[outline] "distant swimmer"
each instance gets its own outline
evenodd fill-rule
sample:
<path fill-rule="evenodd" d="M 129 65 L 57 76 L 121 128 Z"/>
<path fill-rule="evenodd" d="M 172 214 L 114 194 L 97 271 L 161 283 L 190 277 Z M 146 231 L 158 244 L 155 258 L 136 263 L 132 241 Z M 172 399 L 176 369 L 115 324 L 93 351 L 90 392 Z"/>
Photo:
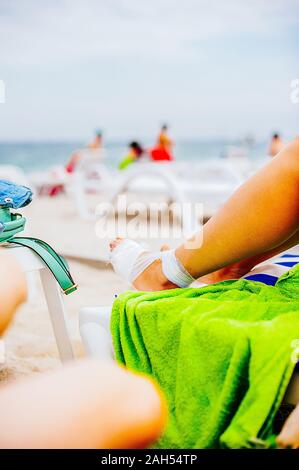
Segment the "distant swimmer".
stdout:
<path fill-rule="evenodd" d="M 134 141 L 129 144 L 129 153 L 123 158 L 119 164 L 119 169 L 122 170 L 126 169 L 129 166 L 133 163 L 134 163 L 142 157 L 146 155 L 146 151 L 144 149 L 138 142 Z"/>
<path fill-rule="evenodd" d="M 271 157 L 275 157 L 282 149 L 284 146 L 284 144 L 279 134 L 278 133 L 274 133 L 272 137 L 269 148 L 268 153 Z"/>
<path fill-rule="evenodd" d="M 101 149 L 103 146 L 103 135 L 101 130 L 97 130 L 94 139 L 86 146 L 90 149 Z"/>
<path fill-rule="evenodd" d="M 168 127 L 165 123 L 161 128 L 157 141 L 156 147 L 151 150 L 150 153 L 152 160 L 157 161 L 170 161 L 174 160 L 173 154 L 172 151 L 174 144 L 172 140 L 170 138 L 168 134 Z"/>
<path fill-rule="evenodd" d="M 91 142 L 85 145 L 84 147 L 73 152 L 65 166 L 60 169 L 59 176 L 64 175 L 64 176 L 68 173 L 73 173 L 77 169 L 79 164 L 83 162 L 89 162 L 90 160 L 98 162 L 102 161 L 104 156 L 103 153 L 103 135 L 101 130 L 96 130 L 94 139 Z M 65 188 L 63 184 L 60 183 L 52 186 L 47 187 L 47 194 L 51 196 L 55 196 L 63 192 Z M 57 176 L 57 171 L 52 175 L 55 179 Z"/>
<path fill-rule="evenodd" d="M 157 144 L 159 146 L 169 151 L 171 151 L 172 150 L 173 144 L 172 140 L 169 138 L 168 133 L 168 127 L 165 123 L 161 128 L 161 130 L 158 137 Z"/>
<path fill-rule="evenodd" d="M 94 139 L 83 148 L 75 151 L 71 156 L 66 166 L 66 170 L 68 173 L 72 173 L 80 162 L 84 159 L 88 158 L 96 158 L 99 160 L 103 160 L 103 134 L 101 130 L 96 130 Z"/>

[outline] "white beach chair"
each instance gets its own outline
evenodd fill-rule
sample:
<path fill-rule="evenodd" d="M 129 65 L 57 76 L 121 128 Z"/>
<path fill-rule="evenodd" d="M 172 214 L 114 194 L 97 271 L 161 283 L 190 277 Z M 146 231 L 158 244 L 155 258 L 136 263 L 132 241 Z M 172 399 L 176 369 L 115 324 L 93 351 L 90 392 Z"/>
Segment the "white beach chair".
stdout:
<path fill-rule="evenodd" d="M 87 192 L 101 192 L 104 196 L 105 202 L 113 204 L 120 194 L 128 193 L 137 195 L 144 194 L 148 196 L 160 194 L 170 202 L 193 202 L 202 203 L 206 209 L 206 215 L 211 215 L 235 190 L 243 182 L 245 178 L 236 166 L 227 160 L 214 159 L 197 162 L 155 162 L 141 161 L 129 167 L 123 171 L 114 171 L 108 168 L 103 164 L 99 164 L 93 159 L 84 159 L 72 176 L 68 186 L 74 200 L 78 214 L 83 220 L 96 220 L 95 211 L 91 211 L 88 206 Z M 94 172 L 99 175 L 95 180 L 87 176 Z"/>
<path fill-rule="evenodd" d="M 81 309 L 79 316 L 79 325 L 82 341 L 86 352 L 89 356 L 94 357 L 113 360 L 114 358 L 114 354 L 111 334 L 110 331 L 110 323 L 112 306 L 87 307 Z M 295 404 L 299 403 L 299 368 L 297 368 L 290 383 L 285 397 L 285 401 L 290 404 Z M 299 244 L 286 252 L 289 256 L 291 254 L 297 258 L 299 254 Z M 283 253 L 277 255 L 271 259 L 271 263 L 279 262 L 282 260 L 289 260 L 290 258 L 282 258 Z M 260 264 L 261 268 L 266 266 L 269 261 Z M 276 273 L 278 278 L 282 273 Z M 289 267 L 284 267 L 284 273 L 288 268 Z"/>
<path fill-rule="evenodd" d="M 51 167 L 45 171 L 37 171 L 31 172 L 29 176 L 30 182 L 30 187 L 35 187 L 35 195 L 49 195 L 54 187 L 58 187 L 59 186 L 64 187 L 68 184 L 69 178 L 69 174 L 62 165 L 57 165 L 52 167 Z"/>
<path fill-rule="evenodd" d="M 180 179 L 175 174 L 172 170 L 171 164 L 143 163 L 138 163 L 125 171 L 112 174 L 106 167 L 97 165 L 93 168 L 99 170 L 101 176 L 99 182 L 94 183 L 98 189 L 105 190 L 105 203 L 113 205 L 116 201 L 118 196 L 128 192 L 129 190 L 135 193 L 157 193 L 161 192 L 166 195 L 169 204 L 174 203 L 182 204 L 188 201 Z M 71 191 L 75 200 L 78 213 L 84 220 L 95 220 L 108 214 L 101 215 L 90 211 L 88 207 L 86 195 L 88 190 L 95 188 L 95 186 L 91 186 L 84 176 L 84 171 L 91 171 L 92 167 L 85 167 L 83 172 L 82 166 L 74 172 Z M 194 225 L 190 219 L 190 214 L 186 212 L 182 211 L 180 220 L 184 233 L 189 233 L 194 231 Z"/>
<path fill-rule="evenodd" d="M 225 159 L 213 159 L 195 163 L 189 166 L 189 171 L 182 166 L 180 168 L 180 173 L 182 176 L 182 184 L 187 199 L 191 202 L 201 202 L 204 206 L 204 211 L 206 215 L 212 215 L 234 192 L 244 181 L 245 179 L 231 162 Z"/>
<path fill-rule="evenodd" d="M 115 360 L 112 339 L 110 331 L 111 306 L 101 306 L 97 307 L 86 307 L 80 310 L 79 319 L 80 332 L 85 351 L 88 356 L 105 360 Z M 299 370 L 294 372 L 294 373 L 288 387 L 284 398 L 284 402 L 293 405 L 297 405 L 299 402 Z"/>
<path fill-rule="evenodd" d="M 67 193 L 69 193 L 73 200 L 78 214 L 83 220 L 93 220 L 96 216 L 88 209 L 87 194 L 90 193 L 102 193 L 111 191 L 111 185 L 114 180 L 115 183 L 115 177 L 102 161 L 100 162 L 93 158 L 84 158 L 77 166 L 74 172 L 70 174 L 66 187 Z"/>
<path fill-rule="evenodd" d="M 16 184 L 23 185 L 30 188 L 34 191 L 36 186 L 32 185 L 24 171 L 20 167 L 13 165 L 0 165 L 0 179 L 8 180 Z M 35 275 L 31 272 L 27 272 L 26 275 L 28 287 L 29 295 L 30 300 L 35 297 L 37 292 Z M 26 236 L 30 236 L 30 221 L 27 221 L 23 234 Z"/>
<path fill-rule="evenodd" d="M 75 172 L 82 172 L 84 175 L 84 166 L 88 166 L 88 163 L 95 164 L 97 163 L 101 165 L 105 157 L 105 153 L 103 149 L 93 149 L 83 148 L 74 152 L 79 158 L 79 163 L 75 165 L 76 170 L 72 173 L 68 172 L 65 165 L 61 164 L 55 165 L 43 171 L 37 171 L 31 172 L 29 176 L 31 185 L 34 185 L 38 194 L 42 194 L 47 195 L 52 194 L 53 188 L 61 186 L 66 192 L 72 191 L 73 184 L 75 180 L 73 177 Z"/>
<path fill-rule="evenodd" d="M 29 274 L 27 273 L 39 272 L 47 305 L 50 316 L 58 350 L 61 361 L 66 362 L 74 359 L 74 355 L 69 331 L 68 320 L 63 302 L 61 290 L 52 273 L 38 255 L 28 248 L 23 247 L 16 245 L 11 244 L 3 246 L 16 258 L 24 273 Z M 0 366 L 4 364 L 5 360 L 5 346 L 3 340 L 0 344 L 2 352 L 0 355 Z"/>
<path fill-rule="evenodd" d="M 102 306 L 98 307 L 86 307 L 81 310 L 79 316 L 79 324 L 82 341 L 86 352 L 88 356 L 100 359 L 107 359 L 114 360 L 114 354 L 111 335 L 110 332 L 110 328 L 111 306 Z"/>

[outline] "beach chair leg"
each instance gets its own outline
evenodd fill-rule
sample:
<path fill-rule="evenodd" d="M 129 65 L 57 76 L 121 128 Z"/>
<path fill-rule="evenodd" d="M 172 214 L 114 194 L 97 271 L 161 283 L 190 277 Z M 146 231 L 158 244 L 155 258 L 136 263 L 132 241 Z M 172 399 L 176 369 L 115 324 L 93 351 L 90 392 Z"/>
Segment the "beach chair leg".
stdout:
<path fill-rule="evenodd" d="M 74 355 L 69 332 L 68 323 L 63 300 L 61 295 L 60 288 L 52 274 L 48 269 L 42 269 L 40 272 L 42 283 L 48 308 L 52 324 L 61 361 L 66 362 L 74 359 Z"/>
<path fill-rule="evenodd" d="M 114 360 L 114 354 L 112 342 L 112 338 L 110 332 L 110 319 L 112 306 L 101 306 L 97 307 L 87 307 L 80 310 L 79 317 L 79 327 L 81 336 L 85 350 L 88 356 L 108 360 Z"/>
<path fill-rule="evenodd" d="M 80 332 L 81 336 L 84 346 L 86 352 L 88 356 L 104 360 L 113 360 L 113 352 L 111 344 L 111 337 L 105 329 L 98 324 L 89 322 L 90 323 L 81 324 L 80 328 Z"/>
<path fill-rule="evenodd" d="M 95 220 L 95 213 L 89 210 L 88 203 L 86 195 L 86 191 L 84 187 L 84 182 L 83 177 L 80 173 L 80 171 L 76 171 L 72 176 L 72 182 L 68 186 L 68 190 L 75 203 L 77 210 L 78 214 L 82 219 L 87 220 Z"/>
<path fill-rule="evenodd" d="M 31 301 L 37 298 L 38 294 L 37 281 L 37 274 L 38 273 L 30 271 L 32 272 L 26 272 L 26 277 L 28 289 L 28 300 Z"/>

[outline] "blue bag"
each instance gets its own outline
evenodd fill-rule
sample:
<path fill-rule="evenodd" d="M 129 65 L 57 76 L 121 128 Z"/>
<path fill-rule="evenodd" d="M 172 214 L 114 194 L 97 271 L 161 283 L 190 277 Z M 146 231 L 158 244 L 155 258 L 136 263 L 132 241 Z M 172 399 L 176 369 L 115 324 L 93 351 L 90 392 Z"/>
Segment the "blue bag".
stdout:
<path fill-rule="evenodd" d="M 6 180 L 0 180 L 0 207 L 17 209 L 25 206 L 29 204 L 32 200 L 32 191 L 27 187 L 18 185 Z"/>

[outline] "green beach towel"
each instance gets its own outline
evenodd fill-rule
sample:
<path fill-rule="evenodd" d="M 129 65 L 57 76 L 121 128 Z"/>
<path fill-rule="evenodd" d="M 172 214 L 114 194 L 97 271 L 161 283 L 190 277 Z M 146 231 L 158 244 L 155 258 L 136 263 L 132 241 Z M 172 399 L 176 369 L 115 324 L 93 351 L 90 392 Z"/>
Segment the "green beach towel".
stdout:
<path fill-rule="evenodd" d="M 260 439 L 270 444 L 274 439 L 272 426 L 275 415 L 280 405 L 295 366 L 293 341 L 299 338 L 299 264 L 278 280 L 275 286 L 269 286 L 256 282 L 243 280 L 227 281 L 202 288 L 178 289 L 151 293 L 137 292 L 127 292 L 117 298 L 113 305 L 111 328 L 117 360 L 132 370 L 147 374 L 158 382 L 165 394 L 169 410 L 168 424 L 163 435 L 154 446 L 162 448 L 244 448 L 253 446 Z"/>

